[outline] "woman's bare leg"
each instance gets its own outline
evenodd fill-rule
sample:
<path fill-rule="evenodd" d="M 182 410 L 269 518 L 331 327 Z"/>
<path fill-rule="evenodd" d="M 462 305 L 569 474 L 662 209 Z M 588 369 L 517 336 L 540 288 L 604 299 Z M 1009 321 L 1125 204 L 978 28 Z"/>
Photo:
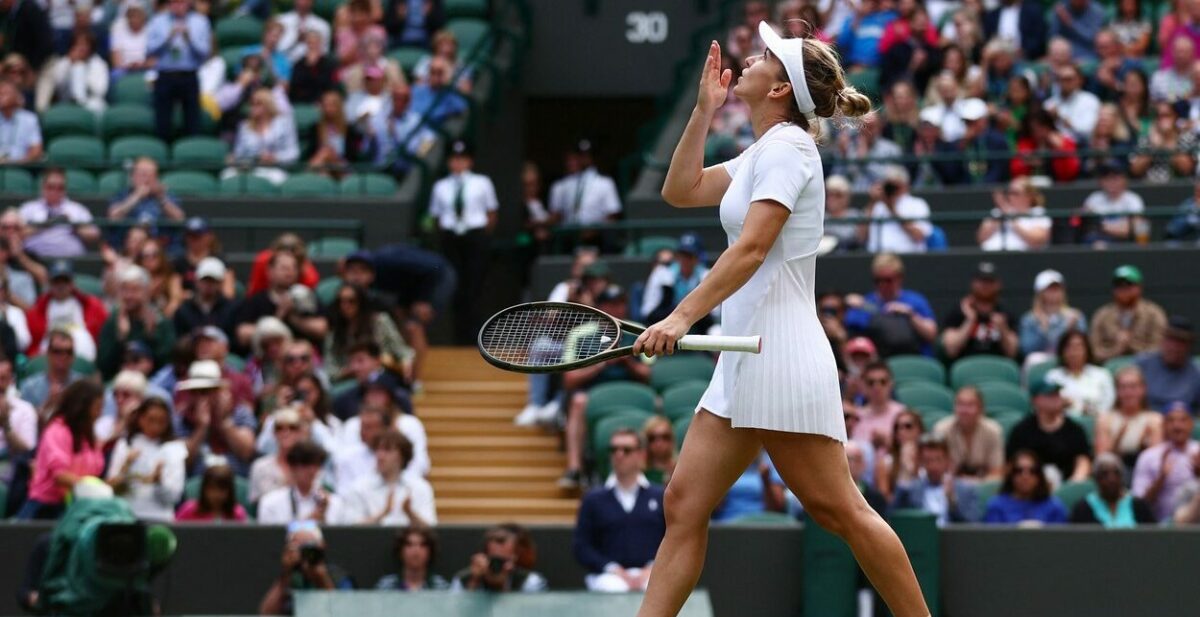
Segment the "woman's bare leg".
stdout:
<path fill-rule="evenodd" d="M 868 505 L 851 478 L 843 444 L 828 437 L 819 435 L 759 430 L 758 435 L 784 481 L 795 494 L 812 520 L 848 543 L 860 565 L 896 617 L 926 617 L 930 614 L 903 546 L 890 526 Z"/>
<path fill-rule="evenodd" d="M 697 583 L 706 555 L 709 520 L 713 511 L 737 479 L 761 451 L 762 445 L 755 431 L 747 429 L 732 429 L 729 421 L 702 410 L 694 418 L 688 431 L 678 463 L 665 492 L 664 513 L 667 524 L 665 537 L 659 547 L 638 617 L 673 617 L 677 615 Z"/>

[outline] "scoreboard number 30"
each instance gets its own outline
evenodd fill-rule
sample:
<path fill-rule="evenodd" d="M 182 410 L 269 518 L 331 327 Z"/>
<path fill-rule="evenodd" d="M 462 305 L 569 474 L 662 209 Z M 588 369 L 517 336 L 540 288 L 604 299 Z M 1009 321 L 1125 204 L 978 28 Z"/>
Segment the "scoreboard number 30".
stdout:
<path fill-rule="evenodd" d="M 635 11 L 627 14 L 626 21 L 628 28 L 625 34 L 628 42 L 636 44 L 648 43 L 653 44 L 659 44 L 665 41 L 668 35 L 668 17 L 663 11 Z"/>

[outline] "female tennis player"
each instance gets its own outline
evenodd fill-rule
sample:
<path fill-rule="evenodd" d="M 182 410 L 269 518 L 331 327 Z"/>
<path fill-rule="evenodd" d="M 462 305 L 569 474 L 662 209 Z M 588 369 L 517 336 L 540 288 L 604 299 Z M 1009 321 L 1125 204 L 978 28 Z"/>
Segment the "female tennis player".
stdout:
<path fill-rule="evenodd" d="M 847 541 L 866 574 L 897 617 L 930 615 L 903 547 L 891 528 L 870 508 L 851 479 L 843 446 L 846 436 L 835 360 L 816 313 L 814 287 L 816 250 L 823 233 L 824 183 L 821 161 L 813 136 L 819 118 L 862 116 L 871 110 L 870 100 L 846 84 L 839 60 L 830 47 L 814 39 L 783 39 L 764 21 L 758 29 L 768 51 L 750 58 L 732 93 L 748 104 L 756 140 L 742 155 L 721 165 L 703 168 L 705 137 L 714 114 L 726 98 L 732 71 L 722 70 L 719 44 L 712 42 L 702 74 L 697 105 L 673 155 L 662 193 L 665 200 L 678 208 L 720 205 L 719 216 L 730 243 L 702 283 L 682 300 L 674 312 L 639 335 L 633 350 L 651 355 L 667 354 L 696 321 L 721 304 L 723 335 L 762 334 L 762 354 L 722 353 L 712 380 L 702 398 L 665 497 L 666 535 L 659 549 L 639 617 L 676 616 L 698 580 L 706 553 L 708 521 L 717 504 L 764 446 L 781 475 L 814 521 Z"/>

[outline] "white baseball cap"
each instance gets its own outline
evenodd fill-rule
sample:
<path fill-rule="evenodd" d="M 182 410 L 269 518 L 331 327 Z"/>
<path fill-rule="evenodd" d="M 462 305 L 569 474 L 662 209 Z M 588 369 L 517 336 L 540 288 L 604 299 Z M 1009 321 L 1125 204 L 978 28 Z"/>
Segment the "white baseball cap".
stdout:
<path fill-rule="evenodd" d="M 940 127 L 944 118 L 944 113 L 939 107 L 926 107 L 919 112 L 919 121 Z"/>
<path fill-rule="evenodd" d="M 810 120 L 816 117 L 814 103 L 808 88 L 803 63 L 804 38 L 783 39 L 765 19 L 759 23 L 758 31 L 767 48 L 780 60 L 784 67 L 791 83 L 793 93 L 801 113 Z"/>
<path fill-rule="evenodd" d="M 212 278 L 220 281 L 224 280 L 226 272 L 226 267 L 220 259 L 213 257 L 206 257 L 199 262 L 195 271 L 196 279 Z"/>
<path fill-rule="evenodd" d="M 1063 275 L 1059 272 L 1051 269 L 1047 269 L 1042 271 L 1036 275 L 1034 285 L 1035 293 L 1039 293 L 1054 284 L 1062 285 L 1064 281 Z"/>
<path fill-rule="evenodd" d="M 960 102 L 958 110 L 959 115 L 963 120 L 968 122 L 978 120 L 986 117 L 988 113 L 987 105 L 983 100 L 976 98 L 969 98 Z"/>

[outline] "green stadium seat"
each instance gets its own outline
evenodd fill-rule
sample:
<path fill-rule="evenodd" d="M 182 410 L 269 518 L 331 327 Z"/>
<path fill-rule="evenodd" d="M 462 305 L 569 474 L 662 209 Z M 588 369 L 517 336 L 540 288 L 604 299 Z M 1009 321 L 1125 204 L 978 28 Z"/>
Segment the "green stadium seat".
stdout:
<path fill-rule="evenodd" d="M 799 614 L 807 616 L 831 616 L 846 617 L 858 614 L 857 590 L 859 586 L 860 570 L 849 547 L 842 539 L 810 520 L 804 526 L 802 532 L 802 554 L 803 564 L 802 607 Z"/>
<path fill-rule="evenodd" d="M 47 150 L 47 161 L 53 164 L 63 166 L 71 166 L 91 168 L 100 168 L 106 164 L 104 143 L 95 137 L 77 136 L 68 136 L 59 138 L 49 143 Z"/>
<path fill-rule="evenodd" d="M 36 191 L 36 183 L 31 173 L 25 169 L 15 168 L 4 168 L 0 176 L 0 183 L 3 193 L 18 195 L 33 195 Z"/>
<path fill-rule="evenodd" d="M 864 70 L 846 73 L 846 77 L 849 83 L 861 92 L 871 98 L 871 100 L 877 103 L 881 102 L 881 95 L 879 87 L 879 78 L 880 74 L 878 69 L 868 69 Z"/>
<path fill-rule="evenodd" d="M 234 298 L 238 300 L 244 299 L 246 295 L 246 288 L 245 283 L 240 280 L 235 279 L 234 284 L 235 288 L 234 292 L 235 294 Z"/>
<path fill-rule="evenodd" d="M 212 175 L 204 172 L 192 171 L 172 171 L 163 175 L 161 181 L 170 191 L 179 196 L 209 196 L 218 194 L 218 184 Z"/>
<path fill-rule="evenodd" d="M 690 415 L 688 416 L 680 418 L 672 422 L 672 427 L 675 437 L 676 448 L 678 449 L 682 448 L 686 434 L 695 415 Z"/>
<path fill-rule="evenodd" d="M 127 173 L 121 170 L 111 170 L 101 173 L 97 180 L 97 190 L 98 194 L 110 197 L 126 187 L 128 182 L 128 177 Z"/>
<path fill-rule="evenodd" d="M 1096 418 L 1093 416 L 1084 416 L 1069 416 L 1075 421 L 1080 424 L 1084 430 L 1089 444 L 1094 444 L 1094 439 L 1096 424 Z"/>
<path fill-rule="evenodd" d="M 613 433 L 620 429 L 631 429 L 640 433 L 642 426 L 652 415 L 641 410 L 621 408 L 598 421 L 591 435 L 592 456 L 600 478 L 607 477 L 610 467 L 608 445 Z"/>
<path fill-rule="evenodd" d="M 1002 480 L 990 480 L 979 482 L 976 486 L 976 495 L 980 512 L 986 511 L 987 504 L 998 492 L 1002 484 Z"/>
<path fill-rule="evenodd" d="M 112 140 L 118 137 L 133 135 L 155 135 L 155 123 L 153 110 L 147 106 L 131 104 L 119 104 L 108 108 L 101 118 L 101 136 L 107 140 Z"/>
<path fill-rule="evenodd" d="M 1050 370 L 1058 366 L 1058 361 L 1055 359 L 1043 362 L 1030 366 L 1026 373 L 1025 383 L 1029 386 L 1040 382 Z"/>
<path fill-rule="evenodd" d="M 766 511 L 766 512 L 745 515 L 729 521 L 726 523 L 732 525 L 761 526 L 784 527 L 800 527 L 800 522 L 786 513 Z"/>
<path fill-rule="evenodd" d="M 654 235 L 642 237 L 626 248 L 626 254 L 633 256 L 644 256 L 651 257 L 657 254 L 661 250 L 675 250 L 678 244 L 678 238 L 669 236 Z"/>
<path fill-rule="evenodd" d="M 950 370 L 950 386 L 956 390 L 967 384 L 975 385 L 989 381 L 1005 381 L 1015 384 L 1020 384 L 1020 368 L 1013 360 L 1003 357 L 982 355 L 963 358 L 954 363 Z"/>
<path fill-rule="evenodd" d="M 476 53 L 476 49 L 483 49 L 482 55 L 486 56 L 487 52 L 486 48 L 490 45 L 491 35 L 491 28 L 490 23 L 483 19 L 467 18 L 450 19 L 444 27 L 454 34 L 458 42 L 460 56 Z"/>
<path fill-rule="evenodd" d="M 349 174 L 340 181 L 339 188 L 341 196 L 372 196 L 389 197 L 394 195 L 397 190 L 397 184 L 391 176 L 379 173 L 365 173 L 361 174 Z"/>
<path fill-rule="evenodd" d="M 152 105 L 152 91 L 151 86 L 146 80 L 143 73 L 131 73 L 120 77 L 112 87 L 114 103 L 119 105 L 130 104 L 135 104 L 148 106 Z"/>
<path fill-rule="evenodd" d="M 280 191 L 278 186 L 262 177 L 248 174 L 240 174 L 233 176 L 220 179 L 219 191 L 223 195 L 234 195 L 267 196 L 278 195 Z"/>
<path fill-rule="evenodd" d="M 319 120 L 320 113 L 317 107 L 312 104 L 297 104 L 293 106 L 293 118 L 296 125 L 297 135 L 302 138 L 308 135 L 312 128 Z"/>
<path fill-rule="evenodd" d="M 9 489 L 7 482 L 0 482 L 0 520 L 7 518 L 7 506 Z"/>
<path fill-rule="evenodd" d="M 96 135 L 96 116 L 89 110 L 77 105 L 67 104 L 57 104 L 44 111 L 39 117 L 43 140 L 47 142 L 59 137 L 71 135 Z"/>
<path fill-rule="evenodd" d="M 1065 481 L 1054 493 L 1063 504 L 1069 514 L 1075 505 L 1088 494 L 1096 490 L 1096 485 L 1091 479 L 1082 481 Z"/>
<path fill-rule="evenodd" d="M 708 382 L 703 380 L 690 380 L 677 383 L 665 389 L 662 394 L 663 412 L 665 416 L 672 420 L 691 416 L 708 386 Z"/>
<path fill-rule="evenodd" d="M 135 159 L 148 156 L 161 166 L 165 166 L 168 160 L 168 150 L 166 144 L 156 137 L 142 136 L 123 136 L 109 143 L 109 162 L 115 166 L 123 166 L 131 163 Z"/>
<path fill-rule="evenodd" d="M 91 195 L 97 193 L 97 180 L 94 174 L 85 170 L 77 169 L 64 169 L 67 189 L 68 194 L 76 194 Z"/>
<path fill-rule="evenodd" d="M 443 9 L 447 18 L 459 18 L 466 17 L 483 18 L 487 17 L 488 9 L 488 0 L 443 0 Z"/>
<path fill-rule="evenodd" d="M 945 368 L 942 364 L 931 358 L 919 355 L 898 355 L 887 358 L 887 363 L 893 374 L 894 381 L 899 384 L 917 381 L 939 384 L 945 384 L 946 378 Z"/>
<path fill-rule="evenodd" d="M 413 71 L 421 59 L 429 53 L 425 48 L 419 47 L 401 47 L 387 53 L 387 57 L 397 62 L 408 77 L 412 77 Z"/>
<path fill-rule="evenodd" d="M 661 392 L 676 384 L 692 380 L 700 380 L 707 381 L 711 379 L 716 363 L 705 353 L 693 353 L 687 354 L 681 353 L 675 355 L 658 358 L 651 369 L 650 385 L 657 391 Z"/>
<path fill-rule="evenodd" d="M 994 418 L 997 423 L 1000 424 L 1005 440 L 1007 440 L 1014 427 L 1023 420 L 1025 416 L 1007 415 Z"/>
<path fill-rule="evenodd" d="M 656 396 L 654 390 L 648 386 L 640 383 L 627 381 L 618 381 L 599 384 L 588 391 L 588 403 L 586 413 L 589 430 L 594 431 L 595 424 L 610 412 L 620 409 L 638 409 L 650 414 L 656 412 Z"/>
<path fill-rule="evenodd" d="M 308 245 L 309 254 L 316 257 L 338 258 L 343 257 L 359 249 L 359 244 L 357 240 L 351 238 L 337 237 L 324 237 L 313 242 Z"/>
<path fill-rule="evenodd" d="M 263 27 L 263 22 L 255 18 L 242 16 L 222 19 L 217 22 L 215 32 L 217 46 L 221 49 L 228 49 L 247 46 L 261 42 Z"/>
<path fill-rule="evenodd" d="M 985 382 L 977 385 L 983 397 L 985 408 L 1002 407 L 1026 411 L 1030 409 L 1030 399 L 1028 393 L 1021 387 L 1005 382 Z"/>
<path fill-rule="evenodd" d="M 102 279 L 96 276 L 84 273 L 76 273 L 73 280 L 75 285 L 78 290 L 86 294 L 102 298 L 104 297 L 104 287 Z"/>
<path fill-rule="evenodd" d="M 329 197 L 337 194 L 337 186 L 332 179 L 326 176 L 317 174 L 304 172 L 290 175 L 280 187 L 280 194 L 286 197 Z"/>
<path fill-rule="evenodd" d="M 342 287 L 342 280 L 336 276 L 323 278 L 318 284 L 315 291 L 318 301 L 323 306 L 328 306 L 332 304 L 336 296 L 337 292 Z"/>
<path fill-rule="evenodd" d="M 1029 410 L 1025 410 L 1002 406 L 988 406 L 986 412 L 987 417 L 999 422 L 1003 418 L 1016 418 L 1017 422 L 1029 414 Z"/>
<path fill-rule="evenodd" d="M 226 158 L 228 154 L 228 146 L 222 141 L 214 137 L 200 136 L 181 138 L 172 145 L 171 160 L 175 166 L 187 166 L 191 168 L 205 170 L 217 170 L 226 164 Z"/>
<path fill-rule="evenodd" d="M 1136 356 L 1129 355 L 1127 356 L 1121 356 L 1113 358 L 1105 362 L 1104 366 L 1114 377 L 1124 367 L 1135 364 Z"/>
<path fill-rule="evenodd" d="M 226 77 L 232 81 L 240 71 L 243 57 L 245 56 L 244 47 L 240 46 L 227 49 L 222 49 L 219 54 L 226 64 Z"/>
<path fill-rule="evenodd" d="M 930 431 L 938 422 L 947 417 L 953 415 L 953 411 L 929 407 L 917 408 L 916 410 L 921 417 L 925 432 Z"/>
<path fill-rule="evenodd" d="M 926 382 L 910 382 L 898 386 L 896 390 L 896 399 L 905 405 L 922 412 L 932 410 L 947 412 L 952 411 L 954 406 L 954 394 L 950 389 L 943 385 Z"/>

